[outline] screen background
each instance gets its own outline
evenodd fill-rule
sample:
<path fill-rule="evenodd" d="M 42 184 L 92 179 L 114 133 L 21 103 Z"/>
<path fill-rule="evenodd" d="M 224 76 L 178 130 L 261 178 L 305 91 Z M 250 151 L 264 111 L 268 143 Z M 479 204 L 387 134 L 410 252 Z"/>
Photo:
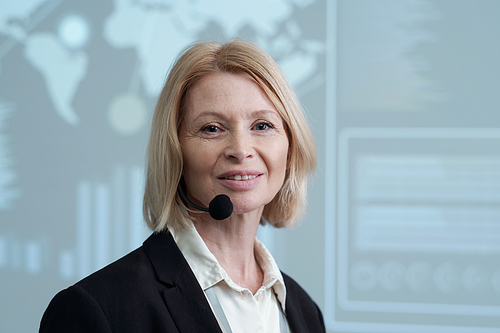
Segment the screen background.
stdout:
<path fill-rule="evenodd" d="M 494 0 L 404 0 L 376 0 L 172 1 L 168 0 L 64 1 L 26 0 L 0 3 L 0 331 L 13 332 L 36 331 L 44 309 L 55 293 L 139 246 L 149 233 L 142 220 L 144 161 L 152 110 L 171 63 L 187 44 L 201 40 L 225 41 L 236 36 L 257 43 L 281 65 L 301 100 L 314 133 L 318 149 L 318 168 L 310 183 L 308 211 L 301 225 L 291 230 L 260 229 L 258 234 L 274 255 L 281 269 L 296 279 L 319 304 L 330 332 L 495 332 L 500 326 L 500 121 L 498 88 L 500 73 L 500 3 Z"/>

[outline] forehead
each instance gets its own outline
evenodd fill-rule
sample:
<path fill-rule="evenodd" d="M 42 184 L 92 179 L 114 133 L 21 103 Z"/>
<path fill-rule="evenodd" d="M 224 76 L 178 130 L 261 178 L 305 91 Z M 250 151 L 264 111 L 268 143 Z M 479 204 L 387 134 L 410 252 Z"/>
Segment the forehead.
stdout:
<path fill-rule="evenodd" d="M 203 111 L 221 111 L 232 108 L 239 109 L 243 108 L 272 110 L 276 111 L 274 106 L 264 91 L 252 77 L 245 73 L 216 73 L 204 77 L 198 81 L 188 90 L 185 101 L 186 111 L 202 112 Z"/>

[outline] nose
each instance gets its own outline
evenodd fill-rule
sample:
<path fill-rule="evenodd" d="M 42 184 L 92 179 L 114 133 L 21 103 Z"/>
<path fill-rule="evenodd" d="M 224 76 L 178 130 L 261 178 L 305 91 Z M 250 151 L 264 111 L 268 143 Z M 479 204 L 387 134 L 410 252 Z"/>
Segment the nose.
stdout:
<path fill-rule="evenodd" d="M 235 131 L 228 137 L 228 141 L 225 150 L 225 157 L 238 162 L 242 162 L 253 157 L 255 153 L 251 136 L 244 131 Z"/>

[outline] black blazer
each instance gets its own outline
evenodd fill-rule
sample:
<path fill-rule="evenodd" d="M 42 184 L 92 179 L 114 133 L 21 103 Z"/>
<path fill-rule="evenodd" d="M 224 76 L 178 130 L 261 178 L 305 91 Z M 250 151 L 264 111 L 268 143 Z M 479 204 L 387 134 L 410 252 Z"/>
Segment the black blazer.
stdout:
<path fill-rule="evenodd" d="M 163 332 L 222 332 L 202 290 L 187 262 L 169 233 L 155 233 L 147 239 L 141 247 L 115 262 L 89 276 L 72 286 L 58 293 L 51 301 L 42 318 L 39 332 Z M 301 287 L 287 275 L 283 274 L 287 292 L 286 305 L 286 316 L 291 330 L 295 333 L 314 332 L 325 332 L 322 315 L 318 307 Z"/>

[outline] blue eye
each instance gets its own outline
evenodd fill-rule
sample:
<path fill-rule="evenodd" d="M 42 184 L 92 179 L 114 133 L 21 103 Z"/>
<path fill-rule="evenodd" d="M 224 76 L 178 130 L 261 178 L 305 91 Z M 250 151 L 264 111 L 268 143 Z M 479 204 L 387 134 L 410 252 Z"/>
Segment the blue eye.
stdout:
<path fill-rule="evenodd" d="M 268 123 L 260 123 L 255 126 L 255 130 L 262 131 L 272 128 L 272 125 Z"/>

